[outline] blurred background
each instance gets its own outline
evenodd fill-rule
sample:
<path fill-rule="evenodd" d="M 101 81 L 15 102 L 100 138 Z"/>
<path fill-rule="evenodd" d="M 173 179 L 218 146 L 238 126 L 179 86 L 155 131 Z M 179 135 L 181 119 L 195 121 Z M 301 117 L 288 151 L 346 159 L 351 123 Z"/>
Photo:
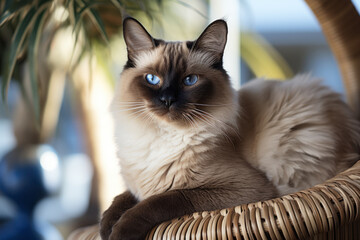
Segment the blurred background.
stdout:
<path fill-rule="evenodd" d="M 220 18 L 227 20 L 229 27 L 229 36 L 224 58 L 225 69 L 229 72 L 234 87 L 238 88 L 254 77 L 272 78 L 283 80 L 299 73 L 309 73 L 324 80 L 326 84 L 343 95 L 344 90 L 336 63 L 322 34 L 319 25 L 303 0 L 276 0 L 272 1 L 260 0 L 107 0 L 97 1 L 75 0 L 42 0 L 32 1 L 0 0 L 0 63 L 1 85 L 0 124 L 0 239 L 21 239 L 25 236 L 35 236 L 27 239 L 64 239 L 76 228 L 97 223 L 101 214 L 110 204 L 113 198 L 125 189 L 120 177 L 113 137 L 113 124 L 109 110 L 115 85 L 126 61 L 127 54 L 121 32 L 122 18 L 129 15 L 138 19 L 154 37 L 169 40 L 195 40 L 210 21 Z M 359 11 L 360 0 L 353 0 Z"/>

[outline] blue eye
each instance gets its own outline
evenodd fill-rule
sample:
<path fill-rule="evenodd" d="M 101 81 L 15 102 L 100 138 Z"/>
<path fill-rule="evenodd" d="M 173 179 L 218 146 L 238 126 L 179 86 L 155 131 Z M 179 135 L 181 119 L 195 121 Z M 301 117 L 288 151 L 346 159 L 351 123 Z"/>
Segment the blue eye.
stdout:
<path fill-rule="evenodd" d="M 198 80 L 198 76 L 196 75 L 190 75 L 186 77 L 183 81 L 186 86 L 191 86 L 195 84 Z"/>
<path fill-rule="evenodd" d="M 154 85 L 156 85 L 160 82 L 160 78 L 155 75 L 151 74 L 146 74 L 145 78 L 149 84 Z"/>

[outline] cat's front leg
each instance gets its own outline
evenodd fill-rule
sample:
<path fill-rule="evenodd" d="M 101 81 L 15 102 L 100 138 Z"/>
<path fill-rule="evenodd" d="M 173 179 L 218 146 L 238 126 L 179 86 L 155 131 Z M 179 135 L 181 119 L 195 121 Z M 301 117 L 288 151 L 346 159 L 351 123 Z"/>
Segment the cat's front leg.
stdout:
<path fill-rule="evenodd" d="M 134 207 L 125 212 L 118 222 L 114 225 L 109 240 L 139 240 L 145 239 L 147 233 L 156 225 L 165 221 L 195 212 L 209 210 L 214 210 L 220 208 L 227 207 L 221 199 L 221 193 L 217 192 L 219 190 L 201 189 L 193 189 L 189 190 L 174 190 L 150 197 L 140 202 Z"/>
<path fill-rule="evenodd" d="M 114 225 L 127 210 L 131 208 L 137 204 L 137 202 L 136 198 L 132 195 L 130 191 L 127 191 L 123 193 L 114 198 L 114 199 L 111 205 L 103 214 L 100 224 L 100 234 L 102 239 L 104 240 L 108 240 L 111 233 L 112 233 L 112 229 Z"/>

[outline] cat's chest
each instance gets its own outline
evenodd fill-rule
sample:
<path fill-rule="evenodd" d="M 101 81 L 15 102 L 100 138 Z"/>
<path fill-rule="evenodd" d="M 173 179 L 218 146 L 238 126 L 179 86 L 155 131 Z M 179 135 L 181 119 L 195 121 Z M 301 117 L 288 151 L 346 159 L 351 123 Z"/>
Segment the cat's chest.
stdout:
<path fill-rule="evenodd" d="M 143 199 L 152 195 L 164 192 L 170 189 L 189 187 L 188 184 L 191 173 L 190 169 L 196 167 L 195 155 L 208 150 L 208 144 L 204 143 L 211 138 L 212 134 L 206 132 L 178 131 L 171 129 L 145 129 L 141 127 L 135 129 L 127 128 L 122 130 L 118 139 L 118 153 L 120 161 L 122 175 L 128 187 L 139 199 Z"/>

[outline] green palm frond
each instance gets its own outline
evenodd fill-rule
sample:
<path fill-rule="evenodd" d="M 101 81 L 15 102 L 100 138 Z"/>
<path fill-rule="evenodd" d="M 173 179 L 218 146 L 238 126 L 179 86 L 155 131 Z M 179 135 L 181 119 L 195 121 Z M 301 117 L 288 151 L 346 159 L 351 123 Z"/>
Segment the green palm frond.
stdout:
<path fill-rule="evenodd" d="M 1 71 L 2 75 L 1 88 L 1 100 L 6 103 L 8 88 L 12 78 L 17 61 L 23 54 L 29 62 L 31 85 L 31 93 L 33 100 L 35 114 L 38 118 L 40 113 L 39 106 L 38 70 L 37 55 L 39 46 L 39 42 L 45 27 L 51 21 L 51 17 L 58 8 L 63 8 L 67 13 L 67 18 L 61 24 L 63 25 L 72 26 L 76 41 L 76 44 L 79 34 L 85 33 L 85 40 L 102 39 L 102 42 L 107 43 L 112 34 L 118 31 L 121 26 L 123 16 L 133 14 L 137 12 L 142 12 L 151 18 L 165 0 L 159 0 L 155 1 L 149 0 L 5 0 L 0 2 L 0 30 L 7 25 L 15 27 L 11 41 L 7 47 L 9 52 L 4 60 L 7 64 Z M 60 27 L 55 24 L 54 31 Z M 85 48 L 92 44 L 84 44 Z"/>
<path fill-rule="evenodd" d="M 22 10 L 31 3 L 31 0 L 5 0 L 0 6 L 1 13 L 0 22 L 0 28 L 5 22 L 9 21 L 20 13 L 21 13 Z"/>
<path fill-rule="evenodd" d="M 40 108 L 39 110 L 40 103 L 38 93 L 38 84 L 37 77 L 38 67 L 37 63 L 39 48 L 40 38 L 41 34 L 40 33 L 41 29 L 43 29 L 45 23 L 46 17 L 46 13 L 47 13 L 45 9 L 43 9 L 37 17 L 34 24 L 32 32 L 30 34 L 28 45 L 29 70 L 30 76 L 31 88 L 32 98 L 33 96 L 34 110 L 35 116 L 38 123 L 40 120 Z"/>
<path fill-rule="evenodd" d="M 97 28 L 100 33 L 102 38 L 107 42 L 109 41 L 109 39 L 107 33 L 106 33 L 104 24 L 98 12 L 94 9 L 89 9 L 88 14 L 95 27 Z"/>
<path fill-rule="evenodd" d="M 10 47 L 9 59 L 8 60 L 8 65 L 5 70 L 4 73 L 2 81 L 2 92 L 3 100 L 5 100 L 6 99 L 7 91 L 9 85 L 10 79 L 13 73 L 15 66 L 16 61 L 21 47 L 30 28 L 36 17 L 37 12 L 35 7 L 32 7 L 26 14 L 16 29 L 12 39 L 12 43 Z"/>

